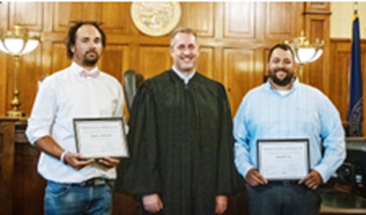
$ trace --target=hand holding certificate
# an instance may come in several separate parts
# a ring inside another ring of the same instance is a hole
[[[75,134],[78,152],[87,158],[117,157],[128,157],[128,151],[126,139],[124,130],[124,126],[122,118],[99,118],[97,119],[74,119],[74,124]]]
[[[296,180],[301,179],[308,175],[309,171],[309,164],[308,143],[308,139],[295,139],[293,140],[258,140],[257,143],[258,149],[258,170],[261,175],[265,178],[269,180]]]

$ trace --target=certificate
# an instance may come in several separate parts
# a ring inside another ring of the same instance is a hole
[[[258,170],[261,175],[268,180],[297,180],[301,179],[306,176],[309,172],[309,139],[285,139],[283,140],[257,140],[257,151]]]
[[[77,150],[82,155],[87,158],[117,157],[128,157],[129,154],[127,144],[124,128],[124,123],[122,118],[95,118],[91,119],[74,119],[74,126],[76,142]]]

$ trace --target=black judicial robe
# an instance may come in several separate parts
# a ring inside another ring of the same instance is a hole
[[[157,214],[174,215],[207,215],[214,214],[215,206],[215,196],[221,194],[229,194],[234,191],[236,170],[234,164],[232,125],[231,115],[225,90],[221,84],[196,73],[187,85],[171,69],[153,78],[145,81],[138,91],[134,100],[129,122],[130,128],[128,136],[128,141],[131,155],[127,169],[123,174],[125,190],[132,194],[138,195],[140,199],[142,195],[158,193],[163,203],[163,210]]]

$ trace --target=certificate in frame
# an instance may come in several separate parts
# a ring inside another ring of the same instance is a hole
[[[123,118],[111,117],[113,118],[79,118],[73,120],[74,126],[76,145],[77,151],[85,157],[88,158],[117,157],[128,157],[129,155],[126,137],[125,132],[125,128]]]
[[[261,175],[268,180],[297,180],[301,179],[307,175],[310,171],[309,150],[309,139],[276,139],[270,140],[266,140],[257,140],[257,158],[258,170]]]

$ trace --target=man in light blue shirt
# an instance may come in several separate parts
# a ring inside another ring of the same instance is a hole
[[[235,153],[235,161],[238,171],[247,181],[249,205],[251,214],[272,214],[277,215],[282,214],[311,215],[319,213],[321,199],[317,189],[320,184],[325,183],[343,162],[345,158],[345,136],[338,111],[327,97],[317,89],[299,82],[294,73],[296,65],[292,48],[285,44],[278,44],[270,50],[268,61],[269,80],[264,84],[248,92],[241,104],[234,119]],[[260,174],[257,169],[257,140],[265,140],[278,139],[309,139],[309,147],[310,171],[307,176],[297,181],[269,181]],[[324,156],[322,156],[322,144],[325,149]]]

